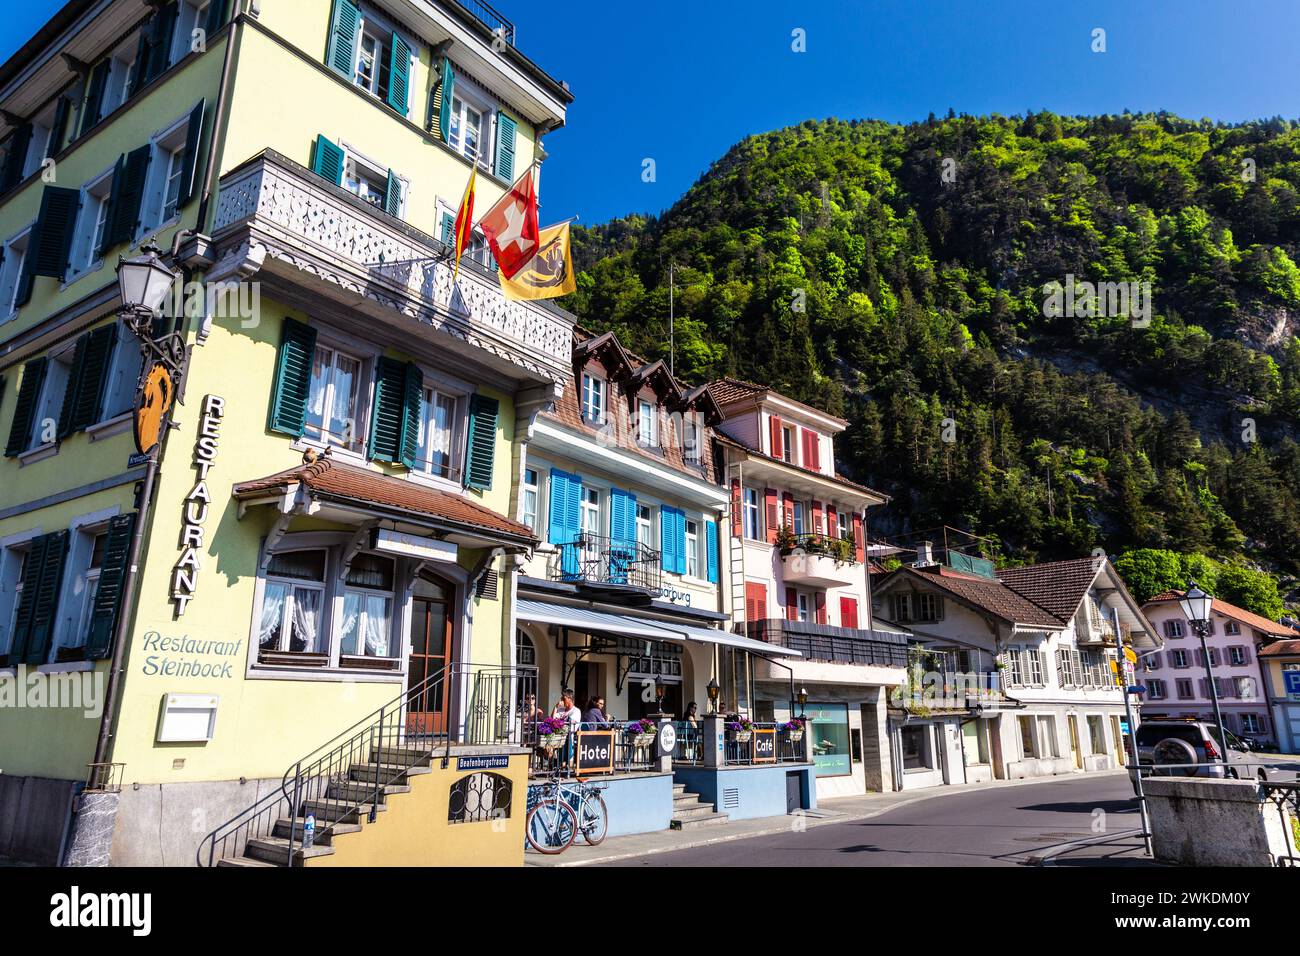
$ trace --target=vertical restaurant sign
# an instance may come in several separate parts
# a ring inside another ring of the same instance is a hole
[[[224,398],[209,394],[203,401],[201,418],[193,455],[198,481],[185,498],[181,539],[182,554],[173,571],[171,599],[176,603],[176,617],[182,616],[194,595],[204,542],[204,525],[209,515],[212,499],[207,483],[208,475],[217,455],[221,423],[225,412]]]

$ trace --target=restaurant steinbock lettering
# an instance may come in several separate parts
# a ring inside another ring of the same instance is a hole
[[[181,541],[182,553],[173,573],[171,598],[176,604],[176,617],[182,616],[194,595],[204,541],[204,525],[208,517],[212,500],[207,483],[208,475],[217,455],[221,424],[225,409],[224,399],[215,395],[209,395],[204,398],[201,419],[193,453],[194,465],[198,480],[185,499]]]
[[[753,762],[758,763],[774,763],[776,759],[776,731],[774,727],[754,728],[752,741],[753,753]]]
[[[579,730],[577,734],[577,759],[575,771],[578,775],[597,773],[612,773],[614,769],[614,730]]]

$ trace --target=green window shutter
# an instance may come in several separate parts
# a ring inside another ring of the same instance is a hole
[[[342,149],[322,135],[318,135],[313,145],[310,169],[328,181],[338,186],[342,185],[345,157]]]
[[[405,420],[405,385],[406,371],[404,363],[382,356],[377,362],[368,454],[371,460],[397,462],[401,459],[403,431]]]
[[[140,88],[148,82],[148,73],[150,66],[153,27],[157,16],[157,13],[143,25],[138,36],[136,53],[128,80],[125,97],[127,99],[134,97]]]
[[[151,42],[149,72],[146,82],[152,81],[166,71],[170,65],[170,57],[179,9],[178,0],[171,0],[156,13],[152,22],[153,28]]]
[[[423,374],[413,362],[405,365],[404,385],[403,430],[400,452],[401,462],[409,469],[416,469],[419,446],[419,438],[423,408]]]
[[[286,318],[283,322],[268,427],[272,431],[300,438],[304,434],[317,332],[311,326]]]
[[[226,24],[229,7],[229,0],[212,0],[209,8],[207,20],[204,27],[205,31],[209,38]]]
[[[387,179],[384,203],[385,212],[394,217],[399,217],[401,205],[401,182],[390,168],[387,172]]]
[[[114,516],[109,524],[98,586],[94,599],[91,623],[86,642],[86,655],[89,660],[106,659],[109,655],[121,610],[121,604],[136,513]]]
[[[59,152],[66,134],[69,116],[71,111],[71,99],[66,95],[60,97],[57,102],[55,113],[45,151],[45,158],[53,157]]]
[[[438,128],[439,134],[445,143],[449,140],[452,104],[454,89],[455,76],[449,58],[444,57],[442,65],[442,76],[438,89],[440,98],[437,105]]]
[[[104,233],[101,239],[99,246],[95,251],[96,258],[103,258],[108,250],[114,243],[110,233],[110,227],[113,221],[120,191],[124,182],[126,158],[124,154],[119,156],[115,164],[110,186]]]
[[[25,364],[5,453],[5,457],[14,457],[27,450],[30,438],[37,404],[48,367],[48,358],[41,356]]]
[[[64,530],[42,536],[33,542],[28,558],[26,576],[9,656],[11,663],[43,664],[47,659],[56,618],[59,591],[61,586],[70,532]]]
[[[465,487],[481,490],[490,490],[492,485],[496,438],[496,428],[499,411],[499,401],[475,393],[471,398],[465,470]]]
[[[360,13],[357,5],[350,0],[333,0],[330,33],[327,48],[326,64],[350,80],[353,76],[357,33],[360,23]]]
[[[390,48],[389,79],[387,98],[388,105],[405,117],[408,113],[409,77],[411,50],[409,45],[394,31],[391,35]]]
[[[151,157],[151,147],[145,144],[124,156],[115,172],[112,185],[113,197],[105,230],[104,250],[120,243],[128,243],[134,240],[139,221],[141,205]]]
[[[98,422],[116,337],[116,323],[96,329],[82,336],[77,343],[71,371],[60,414],[58,436],[61,440]]]
[[[516,121],[503,112],[498,112],[495,176],[508,182],[513,182],[513,174],[515,153]]]
[[[80,190],[46,185],[43,192],[40,209],[28,248],[29,272],[33,275],[47,276],[62,279],[67,270],[69,254],[81,200]]]
[[[32,124],[24,123],[16,128],[8,139],[3,164],[0,168],[0,194],[10,191],[21,182],[32,135]]]
[[[110,63],[107,57],[90,70],[86,86],[86,94],[82,107],[78,135],[83,136],[100,120],[104,94],[109,72]]]
[[[188,122],[184,150],[182,154],[181,181],[177,207],[184,207],[194,196],[197,183],[197,173],[199,154],[199,149],[202,133],[205,110],[205,100],[201,100],[191,112]]]
[[[440,237],[443,243],[454,250],[455,240],[455,217],[450,213],[443,213],[441,221],[440,232]]]

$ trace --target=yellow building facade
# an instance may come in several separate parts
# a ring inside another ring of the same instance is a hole
[[[437,807],[455,833],[445,846],[473,846],[472,830],[497,834],[498,863],[522,850],[507,794],[523,791],[501,703],[517,692],[513,578],[536,536],[519,518],[519,475],[534,417],[557,398],[570,365],[573,318],[545,304],[506,302],[478,238],[454,278],[447,237],[470,172],[476,172],[480,213],[544,156],[539,137],[563,123],[570,93],[514,47],[512,26],[485,6],[475,13],[456,2],[180,2],[71,3],[0,71],[4,165],[0,183],[0,440],[0,704],[0,815],[0,855],[52,862],[178,865],[248,857],[303,848],[297,828],[247,824],[294,787],[312,791],[326,771],[341,770],[346,784],[320,791],[318,864],[334,833],[382,801],[363,792],[368,784]],[[142,349],[122,313],[116,266],[153,239],[179,277],[151,335],[177,334],[189,352],[170,430],[150,456],[133,436]],[[414,732],[459,750],[439,763],[424,752],[414,772],[378,780],[389,744]],[[84,824],[96,799],[113,808],[107,830]],[[367,727],[392,736],[364,752],[357,740]],[[368,860],[361,834],[349,836],[348,859]]]

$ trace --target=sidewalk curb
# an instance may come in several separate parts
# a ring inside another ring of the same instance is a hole
[[[851,800],[855,797],[827,798],[831,806],[819,807],[817,812],[830,811],[833,815],[822,817],[804,817],[807,828],[839,823],[852,823],[873,818],[896,809],[934,798],[978,790],[1012,787],[1063,781],[1085,777],[1098,777],[1127,773],[1121,769],[1083,773],[1054,775],[1049,777],[1034,777],[928,788],[909,797],[896,800],[868,811],[836,812],[833,803],[838,800]],[[789,815],[772,818],[782,822],[764,828],[740,833],[728,833],[701,837],[672,845],[613,852],[597,857],[579,860],[547,862],[525,858],[524,865],[541,868],[569,868],[596,865],[788,832],[791,828]]]

